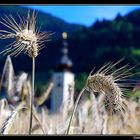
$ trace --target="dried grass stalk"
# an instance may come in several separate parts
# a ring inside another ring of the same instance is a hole
[[[0,134],[8,134],[11,128],[13,123],[14,123],[16,116],[22,109],[26,109],[27,108],[22,105],[24,104],[21,104],[17,107],[18,108],[13,111],[12,112],[6,119],[3,124],[0,130]]]
[[[44,103],[49,96],[52,89],[54,85],[52,82],[50,83],[49,84],[49,85],[47,89],[43,94],[43,95],[40,96],[37,100],[37,104],[38,106]]]
[[[46,41],[49,41],[52,34],[53,33],[41,32],[36,27],[36,15],[34,10],[31,16],[29,10],[27,16],[26,20],[21,18],[19,15],[20,22],[19,24],[16,22],[12,15],[6,16],[4,17],[6,18],[1,18],[4,20],[0,22],[2,24],[11,30],[11,31],[4,30],[0,30],[1,33],[0,36],[1,39],[13,38],[17,39],[11,44],[7,46],[11,46],[0,53],[5,55],[8,54],[9,54],[13,56],[17,56],[22,52],[27,53],[30,58],[31,56],[32,60],[32,94],[30,104],[30,119],[29,134],[31,134],[32,124],[32,108],[34,101],[34,95],[35,69],[35,59],[38,55],[40,50],[42,49],[44,45],[42,43]]]

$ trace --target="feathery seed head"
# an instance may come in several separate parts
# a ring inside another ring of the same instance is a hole
[[[92,76],[90,76],[87,80],[87,87],[88,85],[89,89],[92,89],[94,93],[95,92],[106,92],[104,91],[109,89],[106,88],[106,83],[107,85],[110,79],[110,77],[108,76],[103,75],[105,74],[99,73],[101,74],[96,74]]]
[[[5,55],[7,54],[15,56],[17,56],[22,52],[26,53],[31,57],[37,57],[39,52],[42,48],[44,46],[43,42],[48,41],[49,41],[50,38],[49,38],[52,34],[53,33],[45,32],[39,32],[41,31],[35,28],[36,24],[36,15],[34,11],[31,16],[29,10],[28,15],[26,20],[22,19],[19,15],[20,23],[18,24],[12,16],[11,14],[9,17],[7,15],[5,20],[3,17],[3,21],[0,21],[1,25],[2,24],[11,30],[11,31],[4,30],[0,30],[0,37],[1,39],[14,38],[16,39],[13,43],[8,46],[11,46],[0,53],[3,53]]]
[[[114,64],[110,62],[100,68],[95,74],[91,75],[92,71],[89,75],[88,80],[87,78],[86,88],[88,91],[93,92],[104,93],[105,95],[105,105],[108,113],[111,114],[112,114],[118,111],[122,111],[121,112],[125,110],[125,103],[122,96],[123,96],[123,92],[122,92],[126,87],[126,85],[124,84],[118,84],[117,82],[121,81],[122,80],[126,80],[125,78],[136,74],[130,74],[130,70],[132,70],[132,68],[128,69],[125,68],[128,68],[128,65],[126,65],[114,71],[111,70],[117,65],[117,64],[123,60],[122,58],[121,60],[120,60]]]

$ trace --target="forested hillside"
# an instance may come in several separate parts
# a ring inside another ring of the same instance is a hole
[[[43,72],[53,70],[57,61],[61,55],[60,50],[62,46],[61,33],[64,31],[68,32],[69,38],[68,37],[69,49],[69,55],[72,60],[74,65],[72,70],[76,73],[80,73],[84,72],[89,73],[94,66],[99,67],[106,61],[117,61],[124,56],[126,58],[125,62],[129,62],[130,64],[134,65],[140,62],[140,8],[124,16],[118,14],[116,18],[111,21],[107,20],[99,21],[97,20],[92,26],[88,27],[74,24],[70,24],[60,19],[49,14],[44,13],[38,11],[37,22],[37,26],[42,25],[41,29],[44,31],[52,31],[56,33],[52,37],[52,41],[46,43],[46,47],[41,53],[38,57],[36,62],[37,72]],[[0,6],[0,18],[4,17],[4,14],[8,14],[10,13],[18,20],[17,12],[22,16],[27,17],[27,9],[23,7],[15,6]],[[15,69],[17,72],[21,70],[29,71],[31,70],[30,65],[30,59],[24,55],[20,55],[20,56],[16,58],[12,57]],[[11,41],[9,40],[0,40],[1,45],[0,49],[3,50],[3,47]],[[0,56],[0,63],[2,67],[4,62],[5,57]],[[2,25],[1,28],[5,28]],[[23,65],[20,63],[23,62]]]

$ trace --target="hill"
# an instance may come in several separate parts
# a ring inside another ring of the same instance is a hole
[[[126,58],[123,64],[129,62],[131,66],[140,62],[140,48],[139,50],[140,43],[139,39],[140,29],[140,9],[137,9],[124,16],[118,14],[114,20],[108,21],[110,20],[96,21],[91,27],[81,26],[83,25],[70,24],[58,18],[48,14],[42,12],[38,12],[37,25],[42,24],[42,30],[49,31],[54,31],[56,34],[52,37],[52,41],[46,43],[46,47],[37,58],[36,67],[37,72],[47,72],[54,69],[55,65],[61,54],[60,49],[62,46],[61,33],[64,31],[68,32],[69,36],[68,40],[69,46],[69,55],[72,60],[74,65],[72,70],[76,73],[80,73],[84,72],[89,73],[95,65],[98,69],[105,61],[117,61],[124,56]],[[12,58],[16,72],[22,70],[30,72],[31,70],[31,63],[30,59],[24,55],[20,55],[20,56],[16,58]],[[28,9],[24,7],[14,6],[0,6],[0,18],[5,14],[11,13],[15,17],[17,12],[22,16],[26,17],[26,12]],[[0,41],[2,48],[6,45],[8,41],[4,42],[4,40]],[[4,61],[5,57],[0,57],[0,63],[2,67]],[[21,66],[21,61],[23,63]]]
[[[46,71],[52,68],[55,64],[55,58],[57,59],[58,54],[59,50],[60,43],[59,43],[62,37],[62,32],[66,31],[69,35],[70,36],[72,36],[73,32],[83,27],[82,25],[74,24],[70,24],[59,18],[55,17],[50,14],[47,14],[43,12],[37,11],[37,16],[36,23],[37,27],[40,27],[41,24],[41,31],[50,31],[55,33],[52,38],[52,42],[47,43],[46,45],[46,49],[44,49],[43,54],[41,57],[39,56],[37,64],[39,61],[39,66],[37,65],[38,69],[38,71]],[[0,19],[1,19],[6,15],[12,14],[16,21],[19,21],[18,13],[21,17],[26,17],[28,12],[29,8],[18,6],[0,6]],[[16,58],[13,57],[12,59],[15,67],[16,72],[18,72],[21,70],[27,71],[27,72],[31,71],[29,58],[23,55],[20,56]],[[5,46],[11,42],[11,40],[0,40],[0,44],[2,44],[0,48],[0,51],[4,49]],[[1,56],[0,57],[0,62],[1,66],[3,66],[4,65],[5,57]],[[20,65],[22,60],[24,60],[25,63],[21,66]],[[0,26],[2,29],[5,28],[1,23]],[[0,70],[2,70],[2,67],[1,68],[0,66]],[[31,8],[30,11],[33,11]],[[54,53],[55,53],[55,55],[51,54]],[[52,62],[51,64],[49,63]]]

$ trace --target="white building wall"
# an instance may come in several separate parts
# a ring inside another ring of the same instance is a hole
[[[53,75],[53,79],[54,87],[52,91],[51,98],[51,112],[53,112],[58,111],[63,104],[67,101],[70,95],[69,94],[69,86],[72,85],[73,87],[72,93],[74,90],[74,74],[70,72],[58,72],[60,73],[56,73]]]
[[[67,101],[70,96],[69,93],[70,95],[69,90],[70,86],[74,86],[74,74],[69,72],[65,72],[64,75],[64,82],[63,95],[64,95],[63,99],[63,103],[65,103],[65,101]],[[73,88],[74,90],[74,87]],[[73,91],[72,90],[72,92],[73,92]]]

